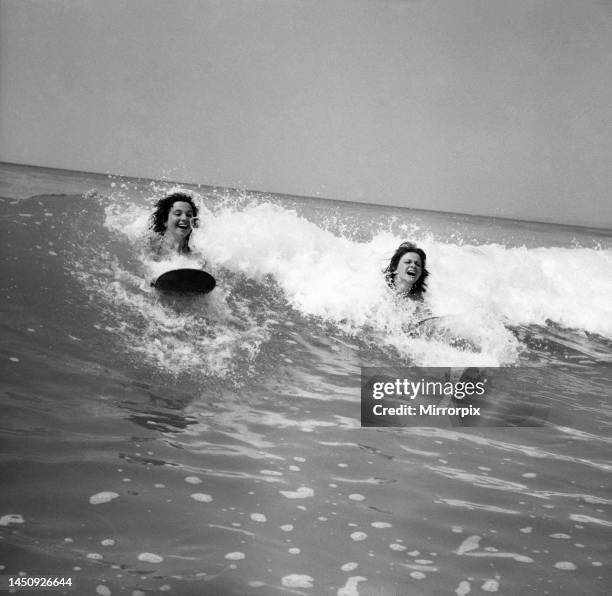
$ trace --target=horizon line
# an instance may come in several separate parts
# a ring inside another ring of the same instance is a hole
[[[333,202],[359,204],[375,207],[383,207],[391,209],[404,209],[419,212],[458,216],[501,220],[518,223],[526,223],[571,228],[611,233],[612,228],[581,224],[562,223],[550,221],[523,219],[492,215],[485,215],[455,211],[450,211],[393,205],[363,201],[352,201],[348,199],[341,199],[326,197],[285,193],[231,186],[209,184],[176,180],[119,174],[108,172],[96,172],[85,170],[76,170],[72,169],[4,161],[0,161],[0,165],[4,165],[47,170],[52,170],[76,174],[84,174],[105,177],[113,176],[135,180],[141,180],[155,182],[163,181],[171,184],[203,187],[213,189],[221,189],[233,191],[243,191],[262,195],[269,194],[295,198],[320,200]]]

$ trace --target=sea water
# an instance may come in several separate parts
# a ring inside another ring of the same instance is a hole
[[[71,577],[74,585],[63,593],[273,594],[278,593],[361,595],[501,593],[604,594],[610,584],[611,493],[612,235],[606,231],[293,197],[6,165],[2,165],[2,489],[0,493],[0,574]],[[556,415],[539,428],[457,428],[447,425],[395,428],[360,428],[360,369],[364,367],[502,367],[517,370],[515,393],[529,391],[553,402]],[[192,235],[193,254],[156,263],[143,251],[153,201],[177,189],[194,194],[202,222]],[[424,307],[395,300],[381,274],[398,243],[412,239],[425,249],[431,274]],[[187,299],[158,296],[149,282],[166,269],[202,265],[217,278],[218,286],[209,296]],[[544,383],[524,389],[519,373],[526,365],[544,372]],[[418,326],[428,316],[441,317],[436,324]]]

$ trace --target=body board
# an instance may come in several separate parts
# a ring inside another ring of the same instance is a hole
[[[213,290],[216,285],[216,281],[214,277],[208,273],[202,270],[185,268],[172,270],[160,275],[152,285],[158,290],[165,292],[173,292],[193,294],[206,294]]]
[[[432,321],[444,318],[441,316],[431,316],[423,319],[416,323],[415,327],[418,327],[427,322]]]

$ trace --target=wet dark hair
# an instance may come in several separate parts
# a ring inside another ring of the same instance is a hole
[[[155,206],[155,210],[151,216],[150,229],[156,233],[162,235],[164,235],[169,214],[172,207],[175,202],[187,202],[192,208],[194,217],[197,217],[198,210],[191,196],[183,193],[174,193],[158,200]]]
[[[413,285],[410,290],[406,295],[412,298],[421,299],[426,290],[426,280],[430,273],[426,268],[426,253],[414,243],[410,242],[403,242],[396,250],[384,272],[386,281],[389,286],[395,290],[395,282],[396,270],[400,260],[405,254],[410,252],[418,254],[421,260],[422,270],[420,277]]]

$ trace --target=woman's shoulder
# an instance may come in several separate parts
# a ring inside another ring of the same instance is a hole
[[[144,240],[144,248],[148,255],[155,260],[157,260],[162,257],[164,253],[164,249],[163,236],[154,233],[148,235]]]

